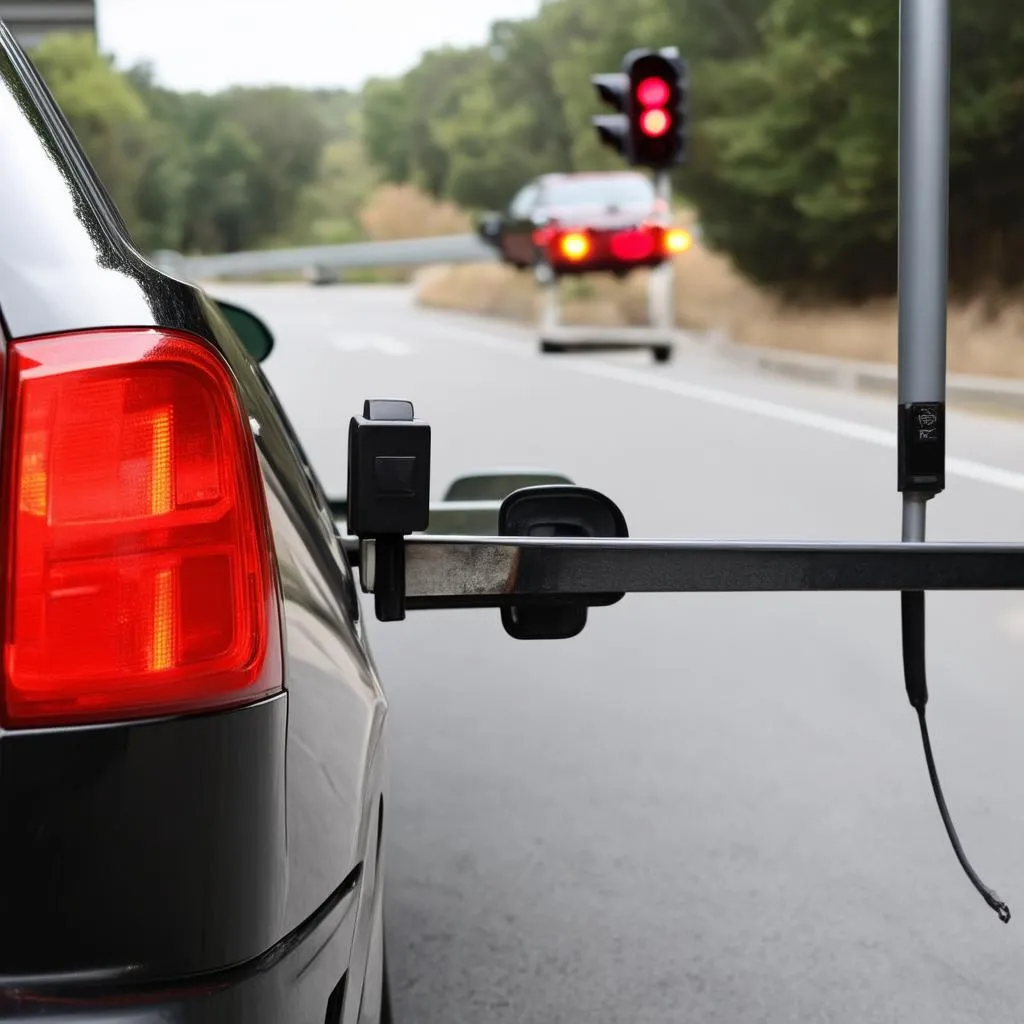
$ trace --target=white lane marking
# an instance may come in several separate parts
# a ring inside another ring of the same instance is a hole
[[[802,426],[854,440],[894,450],[898,444],[895,432],[742,394],[704,386],[597,361],[585,356],[578,362],[570,356],[551,359],[551,365],[567,370],[645,387],[793,425]],[[1024,474],[968,459],[947,456],[946,470],[949,474],[1024,494]],[[532,358],[539,358],[534,351],[525,349],[520,343],[495,339],[471,331],[459,330],[458,334],[480,346]]]
[[[348,352],[363,351],[374,351],[393,356],[404,356],[412,353],[412,346],[405,342],[392,336],[361,333],[335,334],[330,337],[331,345],[340,351]]]

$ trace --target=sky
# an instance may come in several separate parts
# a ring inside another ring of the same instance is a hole
[[[416,64],[422,52],[445,44],[468,45],[485,42],[490,22],[503,18],[520,19],[536,14],[541,0],[97,0],[98,34],[102,51],[114,54],[120,67],[144,61],[152,63],[161,84],[173,89],[211,91],[231,85],[291,84],[301,87],[359,87],[368,77],[397,75]]]

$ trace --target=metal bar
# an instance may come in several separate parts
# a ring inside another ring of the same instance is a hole
[[[448,512],[459,516],[468,513],[480,512],[496,516],[502,502],[494,499],[467,499],[463,500],[450,500],[431,502],[429,506],[431,522],[435,517],[439,518]],[[347,514],[347,499],[330,499],[329,504],[332,514],[336,521],[343,525]]]
[[[410,607],[445,607],[472,602],[496,605],[517,602],[524,596],[545,597],[616,593],[954,590],[993,590],[1024,589],[1024,544],[954,543],[864,543],[618,540],[592,539],[414,536],[406,539],[406,591]],[[362,587],[367,592],[373,592],[374,540],[361,541]]]
[[[947,296],[949,64],[950,0],[900,0],[899,133],[899,227],[898,250],[899,297],[899,404],[945,401]]]
[[[430,503],[428,534],[467,536],[471,535],[482,536],[494,536],[498,530],[499,511],[503,502],[495,500],[467,500]]]

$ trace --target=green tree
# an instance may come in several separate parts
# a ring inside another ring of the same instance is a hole
[[[762,282],[796,293],[812,291],[855,298],[891,293],[895,286],[896,191],[896,49],[898,10],[887,0],[864,0],[853,15],[848,4],[825,5],[819,0],[776,0],[764,21],[764,53],[709,68],[709,81],[715,82],[718,107],[702,120],[698,143],[709,155],[689,186],[700,207],[708,240],[729,252],[741,270]]]
[[[185,113],[190,97],[163,88],[156,84],[151,67],[141,65],[127,70],[125,75],[138,91],[145,104],[150,124],[151,144],[135,192],[135,210],[137,219],[133,232],[142,250],[182,249],[187,233],[188,196],[194,182],[194,168],[185,126]]]
[[[701,91],[714,96],[699,116],[695,172],[680,175],[699,204],[708,240],[730,254],[740,268],[757,281],[778,287],[785,293],[856,299],[893,294],[896,288],[898,145],[898,7],[888,0],[773,0],[759,24],[764,49],[747,58],[707,66]],[[1024,277],[1024,224],[1015,201],[1024,151],[1024,55],[1024,13],[1017,7],[981,0],[973,5],[953,5],[952,42],[950,217],[950,278],[952,291],[960,296],[1019,287]]]
[[[378,178],[368,163],[359,140],[350,138],[333,141],[324,150],[316,179],[303,190],[297,207],[295,223],[290,233],[295,242],[302,244],[337,244],[357,240],[363,235],[359,223],[359,214]]]
[[[410,181],[415,173],[413,149],[410,138],[412,118],[410,108],[406,100],[406,91],[402,80],[373,79],[366,83],[363,94],[362,141],[368,157],[385,181],[398,184]]]
[[[69,121],[85,152],[131,229],[139,233],[142,219],[138,207],[138,186],[158,144],[144,100],[131,80],[115,69],[112,59],[97,51],[95,38],[86,34],[56,34],[46,38],[32,53],[34,63]]]
[[[484,82],[475,90],[462,98],[453,116],[438,122],[435,137],[444,144],[447,157],[447,175],[443,195],[469,208],[499,208],[504,206],[518,188],[539,170],[553,169],[525,144],[524,139],[531,133],[533,122],[529,108],[522,104],[501,105],[496,101],[491,84]]]
[[[451,162],[445,126],[458,112],[465,99],[485,87],[490,60],[485,48],[461,49],[446,47],[427,53],[416,67],[396,81],[372,81],[366,85],[363,108],[363,140],[369,157],[387,182],[415,184],[430,196],[447,197]]]
[[[193,151],[191,183],[186,195],[186,218],[183,235],[184,251],[209,252],[230,252],[255,247],[261,240],[259,231],[267,229],[268,218],[260,216],[258,229],[254,223],[253,201],[257,191],[253,185],[263,155],[242,125],[219,117]]]
[[[333,141],[340,140],[346,141],[359,139],[360,129],[362,98],[360,94],[346,90],[319,89],[310,91],[310,95],[322,121],[328,138]]]
[[[294,220],[301,191],[316,178],[327,137],[327,128],[314,100],[308,92],[283,87],[252,89],[233,88],[216,97],[212,113],[220,142],[225,145],[230,136],[231,144],[221,151],[221,157],[230,150],[232,157],[246,160],[244,174],[235,180],[239,184],[244,178],[248,205],[244,236],[238,244],[246,245],[275,234]]]

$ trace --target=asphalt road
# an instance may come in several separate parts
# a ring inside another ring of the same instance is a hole
[[[896,595],[631,595],[614,608],[594,610],[585,634],[569,642],[523,644],[505,637],[495,612],[415,613],[403,624],[372,624],[376,653],[391,698],[395,748],[387,915],[399,1024],[602,1024],[606,1022],[1020,1024],[1024,999],[1024,833],[1024,595],[930,596],[930,722],[948,801],[974,866],[1019,915],[1003,927],[959,872],[931,798],[915,720],[903,690]],[[343,491],[347,421],[367,396],[408,397],[432,424],[435,496],[457,472],[495,466],[544,465],[607,493],[621,505],[634,536],[899,538],[892,403],[755,376],[695,348],[656,368],[646,355],[541,357],[524,330],[420,310],[397,288],[220,287],[215,290],[264,314],[279,338],[266,368],[330,492]],[[950,477],[929,515],[931,539],[1020,539],[1024,520],[1024,424],[954,415],[949,427]]]

